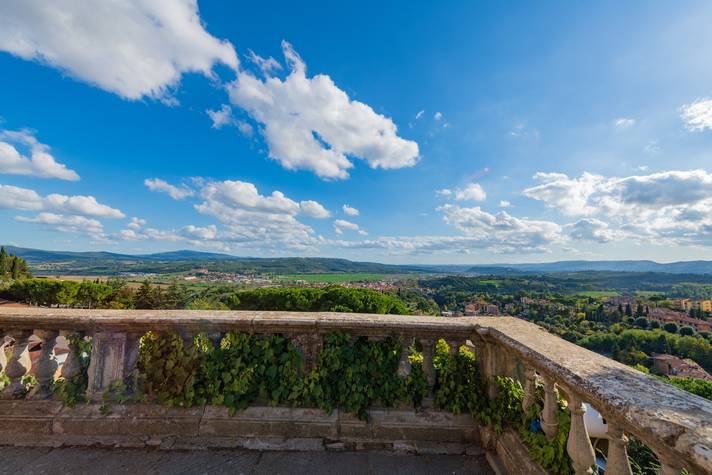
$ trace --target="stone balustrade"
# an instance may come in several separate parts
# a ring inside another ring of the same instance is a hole
[[[10,379],[0,398],[12,400],[12,409],[19,407],[15,398],[22,392],[24,376],[33,373],[38,383],[25,398],[35,400],[51,398],[53,374],[58,370],[53,351],[59,336],[69,343],[68,353],[60,371],[63,377],[71,378],[80,371],[77,338],[91,337],[92,343],[87,392],[92,399],[99,400],[112,382],[126,378],[134,369],[137,361],[140,337],[147,332],[175,332],[187,339],[201,331],[215,336],[230,331],[289,335],[301,350],[307,369],[314,365],[324,335],[336,331],[345,331],[355,336],[378,339],[393,335],[408,341],[419,340],[422,346],[424,372],[432,391],[437,376],[433,363],[434,346],[439,339],[446,339],[453,351],[464,344],[473,345],[485,377],[509,376],[519,380],[524,388],[523,409],[528,411],[534,403],[537,383],[544,383],[544,401],[540,421],[543,432],[551,439],[559,432],[556,415],[559,396],[567,401],[571,419],[567,448],[576,474],[595,473],[595,454],[585,421],[586,403],[602,414],[607,427],[608,449],[606,474],[632,474],[626,450],[629,435],[650,446],[661,462],[663,474],[678,474],[684,468],[696,474],[712,473],[712,403],[680,390],[614,361],[560,339],[533,324],[512,317],[480,317],[454,318],[324,313],[195,311],[145,311],[0,308],[0,346],[5,335],[15,341],[9,354],[0,347],[0,369]],[[511,473],[532,473],[529,463],[513,460],[501,453],[503,463]],[[42,348],[33,365],[27,351],[29,337],[42,341]],[[499,453],[505,437],[482,436],[480,442]],[[408,374],[410,363],[404,350],[398,370],[401,375]],[[490,398],[496,396],[497,387],[493,383],[489,387]]]

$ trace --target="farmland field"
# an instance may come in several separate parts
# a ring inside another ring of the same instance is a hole
[[[277,276],[280,280],[289,281],[295,281],[299,280],[316,283],[318,282],[331,283],[336,283],[360,281],[367,281],[390,280],[397,276],[393,274],[352,273],[321,273],[317,274],[295,274],[281,275]]]

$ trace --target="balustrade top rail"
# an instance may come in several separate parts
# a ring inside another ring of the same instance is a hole
[[[453,318],[391,315],[249,311],[118,310],[53,309],[41,308],[0,308],[0,330],[72,330],[141,333],[148,331],[176,331],[183,334],[237,330],[257,333],[322,334],[340,330],[361,336],[381,337],[391,335],[429,339],[441,338],[467,340],[493,346],[495,352],[537,372],[560,387],[565,393],[590,404],[600,412],[609,424],[614,424],[644,441],[656,452],[665,465],[690,467],[703,473],[712,473],[712,402],[688,393],[603,356],[575,345],[551,334],[534,324],[512,317],[471,317]]]

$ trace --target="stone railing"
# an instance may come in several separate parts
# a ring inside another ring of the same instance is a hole
[[[418,338],[423,348],[423,366],[431,391],[437,377],[432,361],[436,340],[445,339],[454,350],[466,343],[474,346],[483,374],[487,376],[511,376],[521,382],[525,392],[523,403],[525,411],[532,405],[537,380],[544,383],[544,406],[541,416],[542,431],[551,439],[557,434],[557,402],[559,395],[567,400],[571,418],[567,450],[577,474],[593,473],[595,462],[594,450],[585,422],[585,403],[596,409],[604,419],[609,443],[606,474],[632,474],[626,451],[628,436],[632,435],[650,447],[661,461],[663,475],[678,474],[684,468],[696,474],[712,473],[712,403],[680,390],[609,359],[553,336],[536,325],[512,317],[483,317],[455,318],[319,313],[195,311],[134,311],[0,308],[0,337],[8,335],[15,341],[9,358],[0,350],[0,367],[11,381],[0,397],[10,400],[22,389],[22,378],[32,370],[38,382],[27,399],[51,399],[52,383],[57,367],[54,350],[58,337],[92,337],[92,344],[87,393],[92,399],[99,400],[112,382],[127,377],[136,366],[140,337],[146,332],[175,332],[187,339],[201,331],[216,336],[228,331],[240,331],[258,334],[281,334],[290,336],[301,350],[307,367],[314,365],[324,335],[334,331],[346,331],[353,335],[377,339],[393,335],[409,340]],[[507,459],[507,454],[500,453],[501,439],[485,429],[480,443],[496,450],[511,473],[531,473],[521,461]],[[62,376],[70,379],[80,371],[77,346],[70,344],[60,371]],[[33,365],[27,351],[30,336],[42,341],[42,348]],[[405,350],[399,371],[407,374],[409,363]],[[496,396],[497,387],[493,384],[489,387],[490,397]]]

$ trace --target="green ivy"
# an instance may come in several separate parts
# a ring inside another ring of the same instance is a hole
[[[91,347],[91,341],[81,338],[75,338],[67,342],[71,345],[76,345],[80,367],[80,371],[74,376],[70,378],[61,377],[53,382],[53,393],[69,407],[73,407],[79,402],[84,402],[88,381],[88,369],[90,361]]]
[[[187,343],[177,335],[172,333],[160,335],[148,333],[142,338],[138,367],[141,374],[142,390],[149,399],[165,405],[184,407],[208,403],[227,406],[231,413],[245,408],[257,401],[274,405],[318,407],[328,412],[340,408],[353,413],[363,420],[368,417],[368,409],[376,405],[391,407],[402,401],[407,401],[418,407],[428,390],[422,366],[422,356],[410,354],[412,369],[409,377],[401,378],[397,373],[402,347],[401,341],[390,337],[380,341],[370,341],[366,338],[353,339],[349,334],[339,332],[326,335],[315,369],[304,375],[300,353],[292,341],[281,335],[258,336],[253,334],[229,332],[216,345],[204,334],[200,334]]]

